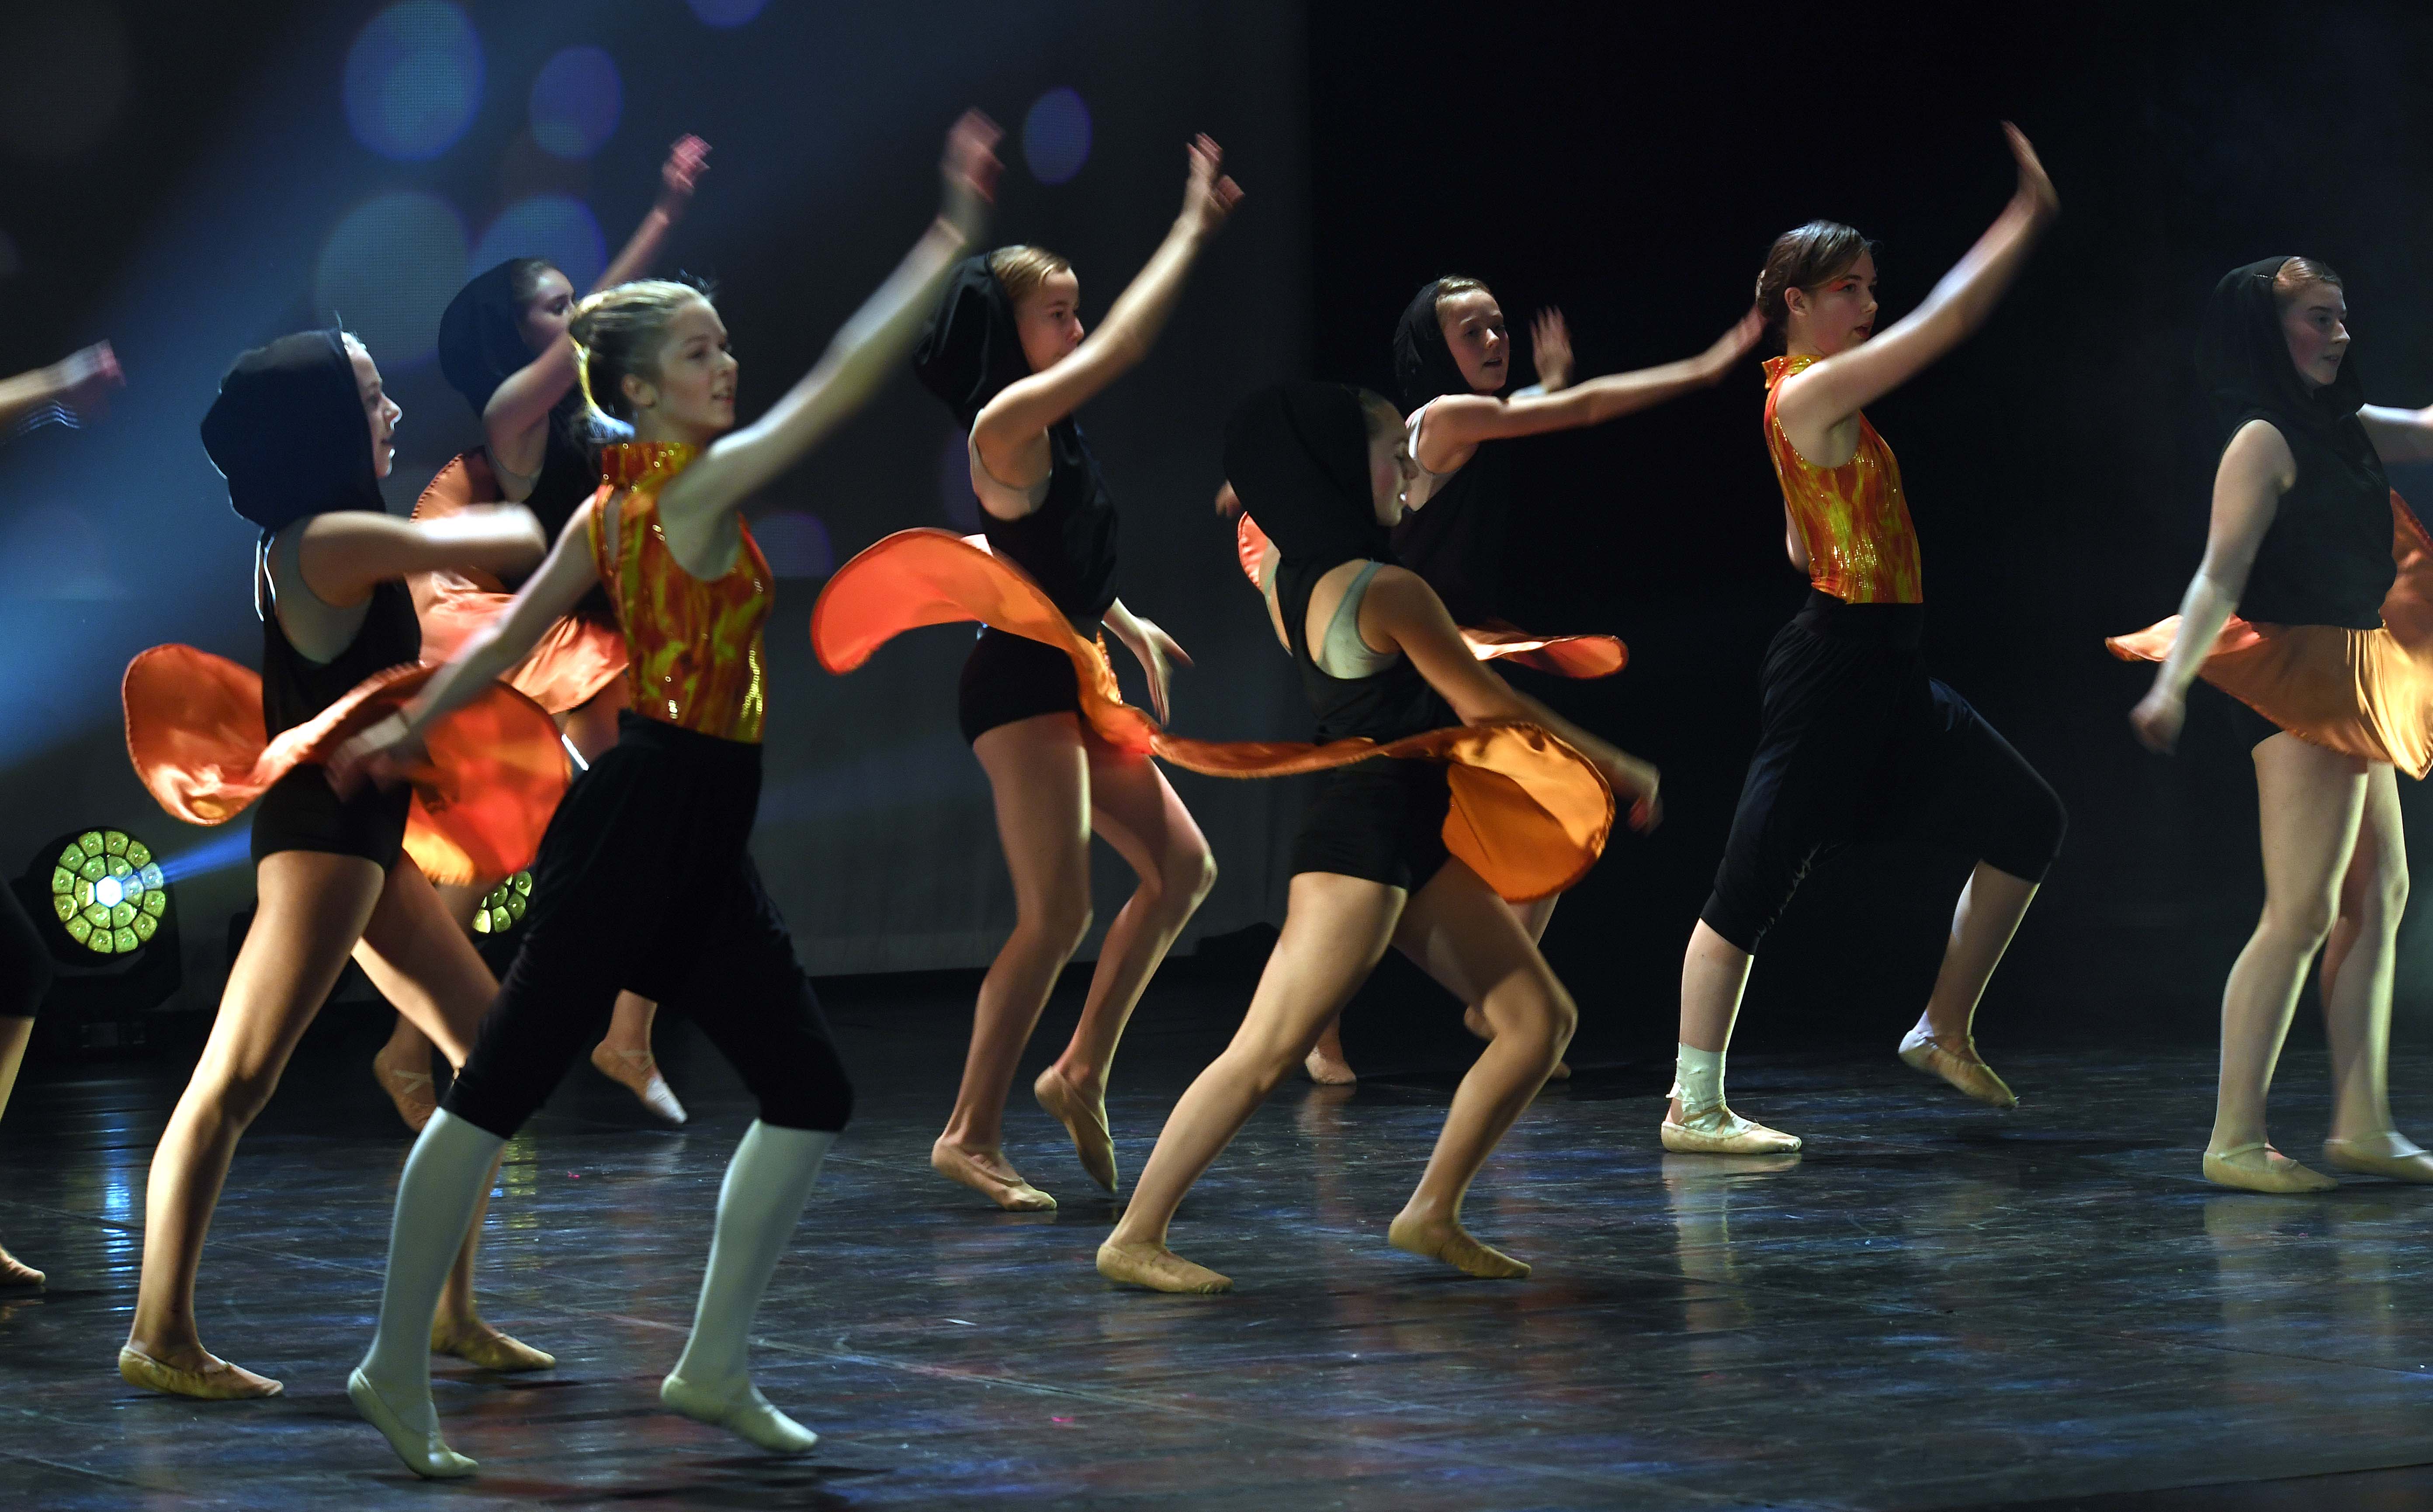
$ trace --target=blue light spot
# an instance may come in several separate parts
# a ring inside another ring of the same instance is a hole
[[[344,75],[345,110],[355,139],[371,151],[395,160],[416,161],[436,159],[463,134],[477,110],[485,68],[479,39],[462,8],[444,0],[404,0],[379,12],[359,33],[349,53]]]
[[[465,229],[452,206],[434,195],[410,190],[380,195],[358,207],[340,222],[324,246],[315,273],[315,303],[320,316],[338,318],[361,339],[378,364],[397,367],[427,358],[435,347],[439,317],[463,280],[467,256]]]
[[[195,850],[159,862],[164,884],[179,882],[197,875],[250,861],[250,822],[215,837]]]
[[[530,101],[531,131],[536,142],[546,151],[561,159],[581,160],[594,155],[614,132],[621,111],[621,82],[615,63],[606,52],[595,46],[573,46],[558,52],[543,66],[533,85]]]
[[[520,200],[505,209],[483,234],[467,267],[476,274],[512,257],[540,257],[556,266],[578,291],[588,289],[607,265],[604,239],[596,217],[583,201],[561,194],[542,194]]]
[[[835,569],[834,554],[828,529],[816,516],[804,512],[778,510],[760,515],[752,521],[752,533],[774,574],[780,578],[825,578]]]
[[[981,509],[972,486],[967,438],[959,433],[949,437],[940,458],[939,485],[944,517],[952,527],[964,534],[976,534],[981,531]]]
[[[756,18],[765,7],[766,0],[689,0],[689,7],[699,21],[713,27],[729,28],[742,25]]]
[[[1033,176],[1043,184],[1063,184],[1077,176],[1088,159],[1092,144],[1092,127],[1088,109],[1078,93],[1070,88],[1058,88],[1041,95],[1027,111],[1023,130],[1023,145],[1026,161]]]

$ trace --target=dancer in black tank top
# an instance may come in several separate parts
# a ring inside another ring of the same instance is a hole
[[[1137,872],[1140,885],[1109,927],[1072,1043],[1033,1085],[1040,1104],[1067,1127],[1087,1174],[1111,1192],[1118,1180],[1103,1107],[1105,1078],[1126,1022],[1156,966],[1215,880],[1207,841],[1148,757],[1114,750],[1081,724],[1074,667],[1062,652],[991,630],[980,635],[961,678],[959,721],[989,777],[1017,906],[1016,926],[984,978],[957,1104],[932,1152],[932,1167],[1012,1211],[1052,1210],[1056,1199],[1026,1181],[1002,1154],[1002,1118],[1015,1066],[1054,984],[1091,926],[1089,836],[1105,838]],[[1129,612],[1114,590],[1117,526],[1113,503],[1074,413],[1148,353],[1200,249],[1240,198],[1211,140],[1193,144],[1183,211],[1152,258],[1086,340],[1078,315],[1080,281],[1065,260],[1036,246],[1010,246],[963,262],[914,354],[915,371],[967,432],[971,474],[991,548],[1034,578],[1085,638],[1109,629],[1141,660],[1158,717],[1165,717],[1170,662],[1189,660],[1158,626]]]
[[[368,791],[341,801],[315,764],[295,769],[261,797],[252,826],[259,906],[230,976],[209,1042],[155,1151],[147,1184],[142,1283],[119,1368],[130,1385],[208,1400],[278,1395],[281,1383],[214,1357],[201,1343],[193,1295],[202,1244],[238,1139],[273,1093],[288,1057],[352,953],[382,992],[461,1066],[497,985],[418,869],[400,853],[411,793]],[[310,720],[373,673],[417,657],[420,637],[402,575],[455,566],[516,569],[538,560],[544,543],[528,511],[504,505],[426,525],[388,516],[376,481],[388,472],[399,407],[386,397],[371,355],[350,336],[321,330],[288,336],[238,359],[203,425],[203,438],[239,513],[262,532],[254,586],[264,620],[263,722],[272,736]],[[472,1309],[468,1236],[434,1326],[434,1347],[496,1369],[547,1368],[554,1360],[494,1331]]]

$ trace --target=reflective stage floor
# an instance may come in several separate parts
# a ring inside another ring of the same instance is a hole
[[[2432,1193],[2358,1180],[2320,1199],[2235,1195],[2197,1177],[2213,1074],[2209,1051],[1991,1053],[2026,1102],[2008,1115],[1965,1103],[1882,1054],[1736,1058],[1731,1088],[1743,1111],[1810,1137],[1805,1159],[1758,1162],[1664,1156],[1655,1136],[1666,1067],[1589,1067],[1531,1110],[1470,1199],[1472,1228],[1538,1266],[1528,1283],[1476,1283],[1387,1249],[1383,1230],[1415,1179],[1451,1089],[1448,1077],[1373,1077],[1347,1092],[1290,1081],[1202,1184],[1176,1227],[1177,1249],[1236,1278],[1235,1296],[1183,1300],[1112,1290],[1090,1268],[1111,1214],[1026,1095],[1011,1120],[1009,1153],[1065,1206],[1059,1215],[1002,1215],[926,1167],[961,1062],[968,983],[837,989],[830,1001],[864,1096],[761,1314],[757,1375],[767,1395],[826,1436],[811,1457],[781,1461],[660,1410],[654,1391],[688,1327],[721,1168],[749,1113],[724,1068],[679,1025],[663,1028],[663,1058],[694,1122],[663,1130],[586,1066],[515,1145],[488,1221],[483,1291],[491,1319],[561,1357],[555,1373],[519,1380],[444,1362],[437,1397],[453,1443],[484,1463],[474,1483],[417,1484],[348,1407],[341,1383],[366,1340],[403,1134],[366,1065],[384,1028],[367,1008],[332,1009],[240,1153],[205,1261],[198,1307],[209,1345],[289,1385],[281,1401],[207,1405],[131,1390],[112,1368],[135,1293],[143,1176],[183,1062],[34,1067],[0,1130],[0,1238],[53,1283],[0,1302],[0,1507],[510,1506],[1394,1508],[2384,1508],[2432,1503],[2433,1412]],[[1111,1114],[1129,1178],[1177,1092],[1228,1033],[1241,987],[1186,980],[1154,989],[1126,1046]],[[2292,1051],[2276,1108],[2283,1147],[2311,1160],[2326,1115],[2322,1053]],[[2433,1056],[2395,1063],[2402,1124],[2427,1134]],[[1059,1045],[1074,1006],[1060,996],[1038,1043]]]

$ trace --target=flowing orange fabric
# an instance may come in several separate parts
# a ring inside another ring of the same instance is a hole
[[[596,570],[617,607],[632,655],[625,671],[635,712],[689,730],[745,743],[760,742],[764,717],[763,627],[774,602],[774,577],[747,526],[738,519],[740,540],[736,565],[714,582],[695,578],[675,562],[657,514],[657,492],[697,457],[697,449],[677,443],[627,443],[603,449],[603,485],[589,518],[589,537]],[[607,512],[616,510],[615,541],[606,539]]]
[[[438,669],[429,665],[398,667],[368,679],[313,720],[270,739],[264,735],[260,677],[249,669],[189,646],[171,644],[144,651],[128,666],[123,685],[128,746],[138,778],[172,817],[198,824],[219,824],[241,811],[296,766],[322,761],[336,745],[400,708]],[[461,884],[510,875],[532,864],[547,824],[568,784],[567,766],[554,721],[528,697],[496,683],[426,732],[429,762],[407,774],[415,791],[403,847],[432,881]]]
[[[891,535],[851,559],[829,579],[813,608],[810,638],[825,668],[839,674],[856,670],[886,640],[915,627],[975,620],[1064,651],[1076,668],[1082,711],[1096,734],[1114,745],[1209,775],[1259,779],[1328,770],[1372,757],[1424,758],[1447,762],[1453,800],[1442,832],[1449,850],[1510,902],[1526,902],[1564,891],[1578,881],[1602,853],[1614,821],[1613,797],[1601,773],[1570,746],[1535,725],[1514,722],[1453,727],[1381,745],[1360,738],[1332,742],[1215,742],[1170,736],[1147,712],[1124,704],[1102,650],[1078,635],[1044,591],[1014,567],[944,531],[915,529]]]
[[[551,624],[532,652],[502,679],[554,715],[577,708],[612,684],[627,665],[627,647],[617,626],[570,615]],[[502,613],[513,596],[497,577],[476,568],[412,574],[408,579],[421,628],[424,660],[443,664],[478,630]],[[458,455],[434,478],[415,505],[413,518],[431,519],[460,513],[470,505],[503,501],[485,451],[478,449]]]
[[[1466,644],[1479,660],[1509,659],[1540,671],[1574,679],[1591,679],[1616,674],[1627,664],[1627,647],[1617,637],[1599,635],[1581,635],[1548,637],[1534,637],[1506,622],[1496,621],[1480,627],[1458,627]],[[1236,527],[1237,554],[1244,572],[1255,589],[1267,593],[1261,567],[1271,543],[1249,514],[1239,515]]]
[[[2384,625],[2375,630],[2251,622],[2234,616],[2226,623],[2198,671],[2203,679],[2242,701],[2286,731],[2318,746],[2368,760],[2385,761],[2419,779],[2433,769],[2433,541],[2400,495],[2392,491],[2393,557],[2399,571],[2382,605]],[[2173,616],[2133,635],[2106,638],[2105,645],[2123,660],[2163,661],[2176,642],[2181,617]]]
[[[1845,603],[1923,603],[1920,552],[1903,493],[1898,466],[1891,450],[1861,413],[1859,444],[1851,460],[1835,468],[1818,467],[1801,456],[1782,431],[1776,409],[1781,382],[1819,360],[1812,354],[1769,358],[1764,365],[1768,387],[1763,411],[1764,435],[1778,482],[1807,555],[1812,586]]]

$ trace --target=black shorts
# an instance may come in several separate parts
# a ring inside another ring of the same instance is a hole
[[[385,790],[367,783],[353,798],[342,801],[331,786],[323,765],[308,764],[296,767],[272,786],[255,805],[250,851],[255,862],[281,851],[303,851],[362,857],[386,872],[400,859],[413,792],[404,785]]]
[[[995,727],[1040,715],[1062,712],[1080,713],[1076,670],[1066,653],[1040,642],[990,628],[982,630],[961,671],[957,709],[962,734],[968,743]]]
[[[1417,892],[1450,858],[1441,834],[1450,805],[1449,776],[1442,762],[1373,758],[1324,774],[1318,793],[1306,810],[1292,850],[1290,873],[1322,872],[1349,875]]]

